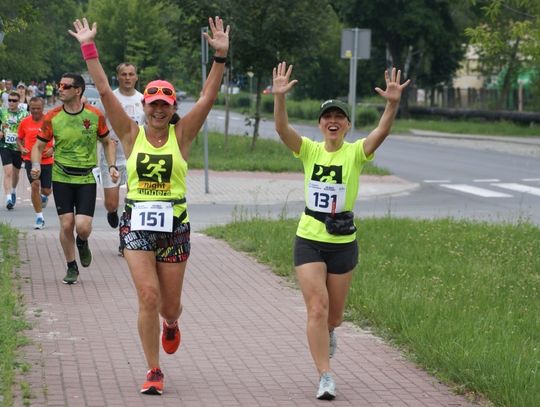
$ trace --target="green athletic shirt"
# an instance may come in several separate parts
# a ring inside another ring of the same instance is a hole
[[[345,201],[343,211],[352,211],[358,194],[360,174],[365,163],[373,160],[374,154],[366,157],[363,146],[365,138],[352,143],[344,142],[341,148],[335,152],[326,152],[323,142],[315,142],[303,136],[299,154],[294,153],[295,157],[299,158],[303,163],[305,178],[305,193],[306,205],[308,201],[308,186],[311,181],[327,182],[333,184],[344,184],[346,188]],[[300,237],[321,242],[336,243],[347,243],[356,240],[356,234],[338,236],[329,234],[326,230],[325,224],[309,215],[302,213],[296,234]]]
[[[95,179],[91,171],[88,175],[67,175],[60,166],[82,169],[90,169],[97,166],[97,144],[98,138],[105,138],[109,133],[103,113],[92,105],[84,104],[82,110],[77,113],[69,113],[64,110],[63,106],[59,106],[50,110],[43,118],[43,127],[36,138],[47,143],[54,137],[54,163],[51,177],[53,181],[77,184],[88,184],[95,183]]]
[[[147,140],[144,126],[140,126],[133,148],[126,162],[127,182],[128,191],[127,198],[136,201],[172,201],[185,198],[186,186],[185,178],[188,166],[181,154],[177,140],[174,125],[169,125],[168,139],[162,147],[155,147]],[[178,216],[187,209],[187,204],[174,204],[174,216]],[[186,217],[183,222],[188,222],[190,217]]]
[[[7,109],[0,109],[0,121],[4,135],[4,137],[0,138],[0,149],[7,149],[15,151],[18,151],[18,147],[16,142],[18,135],[18,128],[19,124],[29,113],[25,110],[19,110],[16,112],[12,112]]]

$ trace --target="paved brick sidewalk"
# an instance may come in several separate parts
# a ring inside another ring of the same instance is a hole
[[[26,333],[34,343],[21,350],[32,367],[26,378],[33,392],[32,406],[274,406],[330,405],[314,398],[318,379],[307,346],[304,332],[305,312],[301,294],[270,272],[268,268],[233,250],[224,243],[196,233],[192,235],[193,249],[186,276],[183,298],[184,312],[181,319],[182,346],[175,356],[162,353],[162,367],[165,374],[165,394],[161,397],[140,395],[138,391],[146,370],[136,326],[137,301],[125,261],[116,255],[116,233],[107,231],[94,231],[90,241],[94,261],[88,269],[81,269],[80,283],[71,287],[61,284],[65,266],[56,230],[30,231],[20,242],[22,289],[27,307],[27,317],[34,327]],[[408,362],[396,351],[368,333],[346,324],[338,330],[339,349],[332,363],[336,378],[338,395],[332,406],[469,406],[464,398],[454,395],[434,379]],[[15,406],[23,406],[19,394]]]

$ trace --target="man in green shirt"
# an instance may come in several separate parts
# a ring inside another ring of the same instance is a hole
[[[79,272],[75,256],[75,245],[78,250],[82,267],[89,267],[92,258],[88,242],[92,229],[92,222],[95,209],[97,172],[93,171],[97,165],[97,141],[102,141],[109,167],[109,173],[114,181],[119,177],[115,162],[115,154],[113,142],[108,136],[108,130],[103,113],[95,107],[80,101],[85,89],[85,83],[81,75],[68,73],[63,75],[59,84],[59,97],[63,105],[53,108],[45,115],[42,127],[31,153],[32,168],[31,173],[34,178],[38,178],[40,174],[40,160],[44,149],[49,140],[54,139],[55,157],[52,173],[53,194],[60,223],[60,239],[67,264],[67,273],[63,280],[64,284],[74,284],[78,281]],[[76,239],[73,232],[77,233]]]

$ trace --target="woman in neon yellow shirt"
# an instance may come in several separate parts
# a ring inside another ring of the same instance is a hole
[[[305,193],[306,207],[297,228],[294,252],[295,271],[307,308],[307,336],[312,357],[320,376],[316,398],[331,400],[336,396],[335,383],[331,373],[329,359],[334,355],[337,345],[334,329],[342,323],[346,299],[352,279],[352,273],[358,262],[358,248],[352,211],[357,197],[360,173],[364,164],[373,159],[373,154],[389,133],[400,101],[402,90],[409,84],[409,80],[400,85],[401,72],[394,69],[385,72],[386,89],[375,88],[376,92],[386,99],[386,106],[378,125],[366,138],[350,143],[343,140],[351,127],[349,106],[336,98],[321,103],[319,114],[319,126],[325,141],[318,143],[300,135],[289,123],[286,108],[285,96],[298,81],[291,80],[292,66],[282,62],[273,71],[273,83],[275,127],[281,139],[297,158],[302,159],[305,176]]]
[[[182,311],[181,294],[185,270],[190,251],[190,228],[185,199],[185,177],[187,170],[187,160],[191,145],[214,103],[222,80],[229,46],[229,26],[225,27],[221,18],[209,19],[211,34],[204,34],[209,44],[215,51],[213,64],[199,98],[190,112],[173,124],[177,106],[175,89],[168,81],[158,80],[148,83],[143,94],[143,107],[146,117],[146,125],[140,126],[129,117],[109,86],[107,77],[100,63],[94,41],[97,29],[95,22],[91,27],[85,18],[74,22],[75,31],[69,31],[81,44],[81,50],[89,72],[93,79],[110,122],[121,142],[127,159],[126,166],[128,178],[127,206],[120,222],[120,233],[124,246],[124,254],[137,290],[139,305],[138,325],[139,332],[149,371],[140,392],[147,394],[162,394],[164,376],[160,369],[159,352],[160,314],[164,320],[161,342],[166,353],[175,353],[180,344],[180,333],[177,322]]]

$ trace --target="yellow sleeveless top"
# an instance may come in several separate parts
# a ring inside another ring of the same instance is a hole
[[[176,136],[174,126],[170,124],[167,140],[162,147],[154,147],[147,139],[145,133],[144,126],[140,126],[132,151],[126,162],[127,182],[128,190],[126,199],[134,201],[173,201],[184,200],[184,202],[174,204],[174,216],[178,216],[188,208],[185,202],[187,163],[182,157]],[[187,217],[183,222],[189,222]]]

